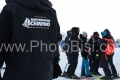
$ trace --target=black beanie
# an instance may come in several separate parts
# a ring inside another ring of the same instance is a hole
[[[93,35],[95,36],[99,36],[99,33],[98,32],[94,32]]]
[[[73,34],[77,34],[78,36],[79,32],[78,33],[79,28],[77,27],[73,27],[71,31],[72,31]]]

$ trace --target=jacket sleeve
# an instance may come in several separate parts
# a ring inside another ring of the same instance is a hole
[[[107,42],[105,40],[101,40],[99,46],[99,50],[100,54],[103,50],[106,50],[106,46]]]
[[[92,47],[92,37],[91,37],[88,42],[88,46],[91,47]]]
[[[60,26],[57,18],[57,14],[55,10],[54,9],[55,13],[56,19],[57,24],[56,22],[57,30],[57,45],[58,43],[59,42],[62,40],[62,36],[60,32]],[[59,50],[59,44],[57,47],[57,51],[55,57],[60,57]]]
[[[0,67],[2,67],[3,63],[4,62],[7,51],[6,51],[4,46],[6,45],[7,47],[7,45],[10,41],[11,35],[11,23],[12,25],[11,20],[11,14],[7,6],[5,6],[2,11],[0,15]]]

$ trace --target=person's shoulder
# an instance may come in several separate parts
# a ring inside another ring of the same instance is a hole
[[[52,11],[56,13],[56,10],[53,8],[51,8]]]
[[[13,2],[12,2],[8,4],[3,7],[4,12],[5,11],[9,11],[13,9],[17,4]]]
[[[103,37],[100,41],[100,43],[106,43],[107,42]]]
[[[87,41],[89,42],[92,42],[93,41],[93,37],[89,37],[91,38]]]
[[[57,14],[55,9],[54,8],[50,8],[50,11],[52,11],[52,13],[56,15]]]

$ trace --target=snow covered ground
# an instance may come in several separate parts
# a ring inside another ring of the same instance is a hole
[[[119,74],[120,72],[120,48],[116,48],[114,57],[113,58],[114,63]],[[64,52],[62,52],[60,53],[61,57],[60,55],[61,60],[60,61],[60,65],[62,69],[63,72],[64,70],[64,68],[67,62],[67,60],[66,56]],[[78,64],[75,74],[79,76],[80,76],[81,62],[81,53],[79,56]],[[56,79],[53,80],[64,80],[65,79],[66,80],[66,78],[62,78],[60,77]],[[103,71],[100,67],[99,72],[103,75],[104,75]],[[119,80],[120,80],[120,79],[116,79]],[[67,78],[67,80],[68,80],[68,79]]]
[[[114,58],[114,63],[117,69],[118,73],[120,73],[120,48],[116,48]],[[67,60],[66,56],[64,52],[60,52],[60,56],[61,54],[60,58],[61,60],[60,61],[60,65],[62,69],[63,72],[64,70],[64,68],[67,62]],[[77,74],[79,77],[80,75],[81,61],[81,53],[79,56],[78,64],[75,74]],[[58,77],[60,78],[54,79],[55,80],[67,80],[69,79]],[[102,69],[99,69],[99,71],[103,76],[104,74]],[[2,70],[2,75],[4,72],[4,70]],[[120,79],[119,78],[119,80],[120,80]]]

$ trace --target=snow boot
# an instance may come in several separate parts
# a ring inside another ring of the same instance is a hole
[[[81,78],[75,75],[71,75],[73,76],[66,76],[66,78],[73,79],[79,79]]]
[[[67,75],[67,73],[65,72],[60,76],[62,77],[66,77]]]

